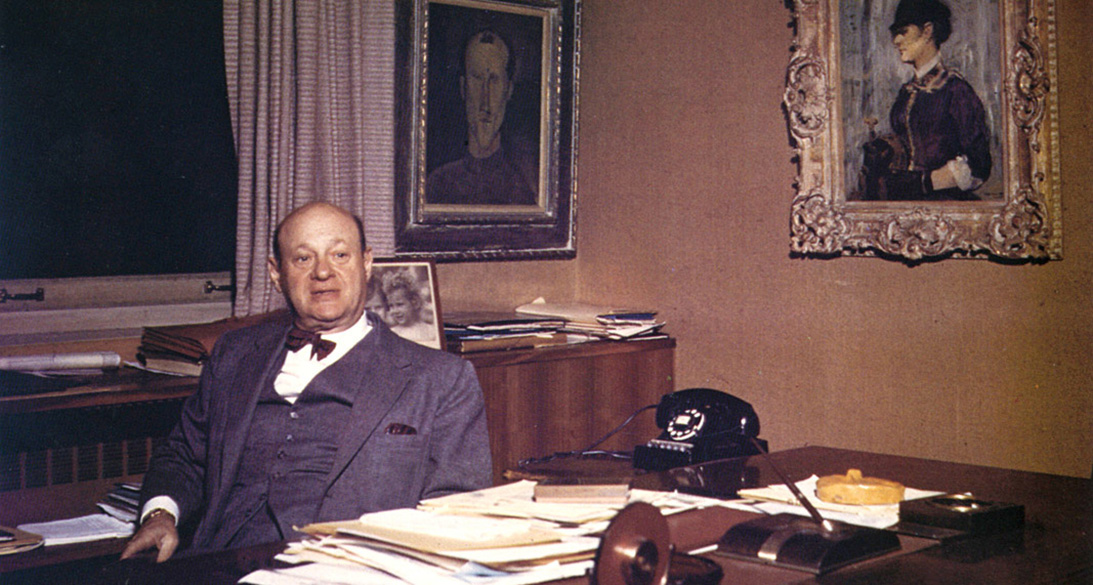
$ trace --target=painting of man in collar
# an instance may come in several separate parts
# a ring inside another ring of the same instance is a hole
[[[539,51],[543,25],[541,19],[520,14],[483,10],[434,2],[430,4],[430,78],[428,107],[425,204],[447,205],[510,206],[537,206],[540,200],[540,74]]]

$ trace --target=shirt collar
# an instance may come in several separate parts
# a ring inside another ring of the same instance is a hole
[[[915,80],[920,81],[937,66],[938,66],[941,60],[940,50],[933,58],[920,68],[916,68],[915,73]]]
[[[324,364],[330,364],[335,362],[343,356],[365,337],[373,328],[367,318],[367,313],[364,313],[353,325],[343,331],[332,333],[322,333],[320,337],[335,343],[335,349],[327,356],[319,361]],[[299,351],[308,350],[306,355],[310,355],[310,347],[305,347]]]
[[[344,344],[351,347],[361,340],[371,331],[372,327],[368,322],[366,313],[362,313],[362,316],[351,326],[345,330],[334,333],[325,333],[321,335],[323,339],[327,339],[334,342],[339,345]]]

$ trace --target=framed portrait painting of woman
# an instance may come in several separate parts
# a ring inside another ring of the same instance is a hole
[[[1053,89],[1055,76],[1053,0],[793,0],[797,34],[789,67],[783,104],[797,152],[798,176],[791,220],[792,252],[809,256],[872,255],[914,262],[955,257],[1033,261],[1061,258],[1061,220],[1058,190],[1058,151]]]

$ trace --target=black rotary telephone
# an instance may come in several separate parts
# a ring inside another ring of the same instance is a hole
[[[658,437],[634,449],[633,466],[640,469],[659,470],[689,465],[711,460],[758,454],[758,450],[750,443],[749,438],[758,437],[760,426],[757,414],[748,402],[726,393],[708,388],[692,388],[665,395],[657,407],[656,423],[663,431]],[[762,444],[766,442],[756,439]]]

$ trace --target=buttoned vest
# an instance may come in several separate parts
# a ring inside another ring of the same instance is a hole
[[[354,360],[349,357],[358,351],[359,347],[316,376],[292,405],[277,394],[273,386],[274,377],[270,377],[260,393],[234,485],[231,489],[224,518],[219,524],[224,527],[236,527],[231,534],[217,534],[214,540],[229,548],[287,539],[298,535],[293,527],[301,527],[314,521],[325,491],[329,474],[333,466],[342,430],[348,425],[357,388],[344,383],[344,380],[359,378],[359,372],[352,372]]]

